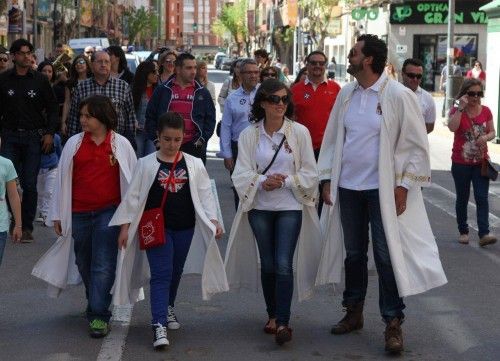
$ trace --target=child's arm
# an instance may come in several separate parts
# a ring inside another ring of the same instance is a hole
[[[13,230],[12,238],[14,242],[19,242],[21,238],[22,234],[21,208],[20,198],[17,188],[16,180],[14,179],[7,182],[6,185],[7,193],[9,201],[12,211],[15,223]]]
[[[126,223],[121,225],[120,231],[118,239],[118,247],[119,249],[123,249],[127,247],[128,236],[128,232],[130,225],[130,223]]]

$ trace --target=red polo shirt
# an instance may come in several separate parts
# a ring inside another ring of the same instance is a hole
[[[340,86],[333,80],[326,80],[322,83],[315,90],[310,82],[303,81],[296,84],[291,88],[295,110],[295,120],[308,128],[310,132],[314,150],[319,150],[320,148],[327,122],[337,96],[340,90]]]
[[[119,164],[112,152],[111,143],[111,131],[109,131],[104,141],[98,145],[91,139],[90,133],[85,133],[80,147],[76,153],[73,159],[72,198],[72,212],[83,212],[99,210],[113,205],[117,205],[121,202],[120,183]]]
[[[182,88],[175,79],[172,88],[172,95],[170,105],[168,111],[177,112],[183,117],[185,126],[183,144],[192,141],[199,134],[198,128],[191,118],[191,115],[193,106],[195,86],[194,82],[186,87]]]

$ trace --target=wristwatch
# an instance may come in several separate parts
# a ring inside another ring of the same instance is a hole
[[[460,102],[459,100],[455,100],[454,102],[454,106],[456,107],[459,112],[463,112],[464,108],[460,108]]]

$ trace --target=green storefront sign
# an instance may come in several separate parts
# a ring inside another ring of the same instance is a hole
[[[447,24],[448,20],[448,1],[434,1],[432,2],[409,2],[401,4],[391,4],[390,9],[390,24]],[[479,10],[481,6],[487,3],[487,0],[478,0],[474,1],[457,1],[455,12],[455,24],[486,24],[488,20],[487,16],[484,12]]]

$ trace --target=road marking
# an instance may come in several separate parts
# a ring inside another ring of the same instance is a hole
[[[456,219],[455,204],[456,194],[441,186],[433,182],[430,187],[424,188],[423,194],[424,200],[445,212],[454,219]],[[476,218],[476,205],[469,201],[468,204],[468,219],[469,227],[477,231],[478,229]],[[480,252],[494,262],[500,265],[500,257],[479,246],[477,242],[471,242],[469,245]],[[500,218],[489,212],[489,220],[490,228],[496,227],[500,227]]]
[[[111,331],[103,340],[100,352],[97,357],[97,361],[117,361],[121,360],[125,345],[125,341],[127,336],[131,318],[133,307],[132,305],[127,305],[123,306],[114,306],[113,311],[113,315],[111,321]]]

